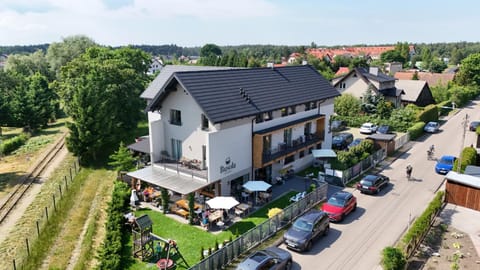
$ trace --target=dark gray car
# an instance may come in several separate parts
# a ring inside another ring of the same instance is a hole
[[[287,251],[273,246],[265,249],[257,251],[252,254],[238,265],[236,269],[239,270],[261,270],[265,269],[278,270],[290,270],[292,265],[292,255]]]
[[[328,216],[325,212],[318,210],[311,210],[297,219],[284,235],[284,241],[288,248],[298,251],[307,251],[311,249],[313,242],[318,236],[322,235],[326,235],[328,233],[330,224]]]

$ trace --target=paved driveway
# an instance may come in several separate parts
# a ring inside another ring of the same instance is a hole
[[[474,134],[466,132],[465,140],[462,140],[462,121],[466,113],[470,114],[470,119],[480,119],[480,111],[476,102],[454,115],[442,125],[439,133],[426,135],[411,144],[414,145],[392,163],[384,167],[382,173],[390,177],[391,185],[376,196],[365,195],[349,188],[358,199],[358,210],[345,218],[344,222],[337,224],[332,224],[329,235],[318,240],[311,251],[304,253],[292,252],[295,263],[293,269],[380,269],[381,252],[385,247],[394,245],[415,218],[419,216],[433,198],[435,193],[443,185],[444,177],[435,173],[434,168],[435,160],[427,160],[426,152],[431,143],[436,145],[436,155],[451,154],[457,156],[463,148],[473,143]],[[405,174],[405,168],[408,163],[413,165],[413,181],[407,181]],[[472,219],[456,214],[464,211],[458,211],[454,213],[460,217],[451,219],[469,222]],[[452,224],[462,230],[468,233],[468,229]]]

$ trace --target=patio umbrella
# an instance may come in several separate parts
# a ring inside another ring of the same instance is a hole
[[[254,180],[246,182],[242,187],[251,192],[255,192],[255,196],[254,199],[256,205],[256,203],[257,192],[264,192],[268,190],[271,186],[270,184],[265,182],[266,181],[257,181]]]
[[[238,205],[239,203],[236,199],[230,196],[218,196],[206,201],[206,203],[210,208],[219,209],[224,209],[228,210]]]
[[[259,181],[251,180],[253,181],[249,181],[244,184],[243,187],[244,188],[252,192],[256,192],[259,191],[264,192],[268,190],[271,186],[270,184],[264,181]]]

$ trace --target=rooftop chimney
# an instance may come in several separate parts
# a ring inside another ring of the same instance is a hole
[[[378,76],[379,70],[379,68],[377,67],[370,67],[369,69],[369,73],[374,75],[377,76]]]
[[[267,66],[268,68],[272,68],[273,70],[274,66],[274,63],[272,62],[267,62]]]
[[[308,65],[308,61],[307,60],[303,60],[302,63],[302,65]]]

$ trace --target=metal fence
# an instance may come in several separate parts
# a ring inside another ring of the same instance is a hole
[[[235,259],[244,253],[259,245],[278,231],[290,224],[294,219],[327,198],[328,184],[326,183],[321,183],[316,189],[309,193],[302,199],[288,206],[279,214],[269,219],[230,242],[226,244],[221,248],[189,269],[200,270],[221,269],[229,264]]]
[[[62,181],[58,183],[58,189],[51,194],[51,200],[45,203],[42,210],[42,214],[38,218],[35,223],[31,224],[30,233],[25,235],[25,244],[24,248],[17,248],[13,256],[12,263],[12,269],[22,269],[28,257],[32,251],[31,248],[35,243],[41,235],[44,229],[48,229],[46,226],[50,218],[54,215],[57,210],[58,206],[64,195],[66,195],[69,190],[69,187],[72,183],[76,175],[80,169],[79,163],[77,158],[73,163],[69,169],[69,174],[64,176]]]
[[[336,170],[326,169],[325,175],[323,176],[326,182],[339,186],[344,186],[353,179],[360,175],[367,170],[375,166],[386,157],[386,152],[384,148],[379,150],[353,166],[347,169],[342,171]]]

